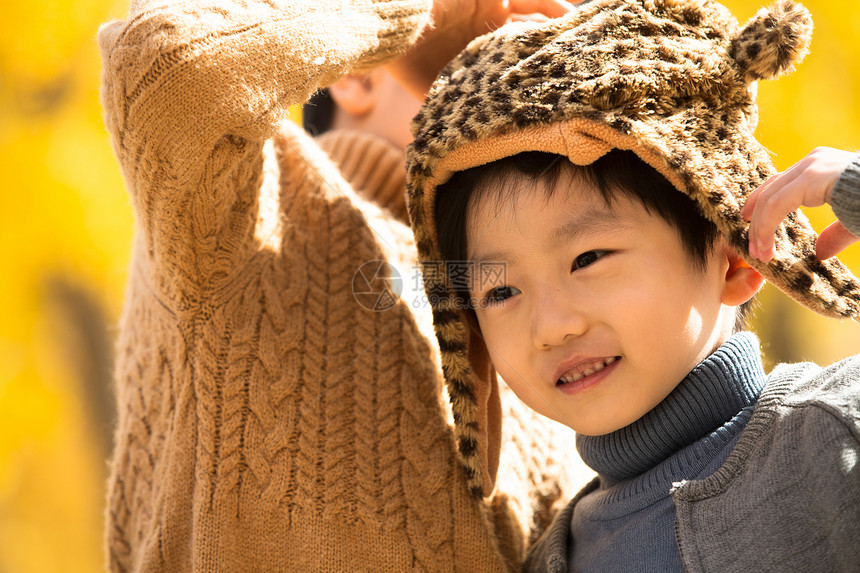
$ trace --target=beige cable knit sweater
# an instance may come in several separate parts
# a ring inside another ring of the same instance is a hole
[[[426,1],[308,0],[294,1],[210,0],[175,3],[133,1],[127,20],[104,25],[99,34],[104,63],[102,95],[107,124],[136,214],[137,231],[117,355],[118,424],[107,508],[108,566],[117,571],[504,571],[519,567],[527,540],[546,526],[552,504],[572,493],[555,479],[568,477],[557,463],[559,449],[571,450],[569,436],[505,398],[501,464],[495,492],[487,501],[472,498],[456,455],[427,308],[414,309],[405,296],[389,310],[374,312],[357,303],[351,288],[355,272],[365,261],[386,260],[408,269],[416,257],[410,231],[381,208],[359,197],[316,143],[285,119],[288,108],[348,70],[375,66],[408,47],[429,19]]]

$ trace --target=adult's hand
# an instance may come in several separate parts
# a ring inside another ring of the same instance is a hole
[[[574,5],[583,1],[547,0],[434,0],[432,9],[433,23],[424,33],[418,43],[406,54],[398,58],[388,65],[389,72],[411,92],[422,100],[439,71],[464,48],[474,38],[491,31],[510,21],[517,20],[534,20],[539,21],[562,16],[574,9]]]
[[[774,257],[774,234],[777,227],[789,213],[802,206],[816,207],[830,202],[830,196],[833,185],[854,157],[855,153],[819,146],[797,163],[785,171],[771,177],[749,195],[740,213],[746,220],[751,221],[749,229],[749,251],[752,256],[766,262]],[[822,260],[831,257],[860,239],[849,231],[837,220],[822,231],[816,245],[816,256]]]

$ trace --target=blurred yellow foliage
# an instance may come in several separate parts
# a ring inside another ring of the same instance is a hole
[[[0,24],[0,171],[4,177],[4,190],[0,197],[0,390],[0,572],[94,571],[102,569],[102,514],[110,416],[93,406],[92,383],[110,385],[97,366],[81,367],[92,347],[93,327],[105,312],[111,335],[120,311],[134,221],[102,122],[98,101],[99,59],[95,37],[99,23],[124,16],[125,6],[108,0],[32,0],[6,5]],[[817,26],[811,54],[793,75],[760,85],[760,140],[774,152],[777,166],[784,170],[818,144],[858,150],[860,141],[860,13],[855,0],[807,0]],[[765,290],[756,324],[770,358],[811,359],[825,364],[858,351],[860,331],[855,323],[838,324],[815,316],[770,290]],[[759,2],[729,0],[725,2],[743,22],[759,8]],[[818,230],[833,219],[828,207],[808,212]],[[860,270],[860,248],[854,246],[842,257],[853,269]]]
[[[108,16],[112,5],[104,0],[62,1],[37,0],[6,5],[0,27],[0,170],[6,179],[0,201],[0,323],[0,570],[21,572],[92,571],[103,569],[102,542],[103,485],[109,439],[96,434],[110,429],[92,423],[72,350],[82,350],[80,324],[68,322],[70,317],[56,303],[56,283],[65,283],[83,292],[115,318],[120,307],[133,222],[123,187],[102,123],[98,97],[99,61],[95,41],[96,27]]]

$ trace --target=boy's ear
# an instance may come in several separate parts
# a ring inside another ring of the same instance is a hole
[[[727,262],[722,297],[722,303],[728,306],[738,306],[750,300],[762,286],[765,281],[764,277],[748,265],[744,259],[733,249],[724,242],[722,249]]]
[[[341,78],[329,87],[329,93],[339,108],[348,114],[355,117],[361,117],[371,112],[376,102],[377,92],[374,88],[375,79],[371,73],[366,74],[349,74]]]

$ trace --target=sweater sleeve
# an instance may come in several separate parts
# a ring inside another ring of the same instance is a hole
[[[127,20],[105,24],[98,34],[103,59],[102,98],[106,122],[130,195],[144,248],[137,248],[151,280],[164,299],[177,299],[177,289],[187,301],[200,297],[203,290],[217,288],[217,278],[240,266],[251,245],[263,162],[262,145],[287,117],[289,105],[302,103],[311,93],[349,71],[378,65],[409,48],[429,20],[428,0],[201,0],[167,3],[157,0],[133,0]]]
[[[831,203],[835,214],[845,227],[854,234],[860,236],[860,154],[859,152],[837,180],[832,190]]]

